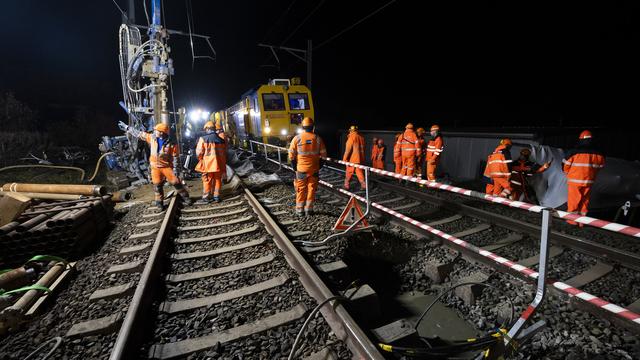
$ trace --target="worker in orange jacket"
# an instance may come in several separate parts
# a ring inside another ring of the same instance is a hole
[[[225,140],[218,135],[214,130],[215,126],[212,121],[208,121],[204,126],[206,134],[198,139],[196,147],[196,154],[199,161],[195,168],[195,171],[202,173],[203,191],[202,202],[208,203],[212,201],[219,202],[223,176],[226,172],[226,145]]]
[[[289,149],[289,159],[296,174],[294,184],[296,192],[296,204],[295,211],[298,216],[306,215],[308,216],[313,214],[313,207],[319,179],[319,170],[324,162],[323,158],[327,156],[326,149],[323,141],[319,136],[314,133],[314,123],[312,118],[305,117],[302,122],[302,127],[304,132],[295,136],[292,140]]]
[[[384,165],[386,149],[383,139],[377,139],[377,141],[373,148],[372,153],[372,167],[377,169],[384,170]]]
[[[155,205],[161,212],[164,208],[164,197],[163,184],[165,180],[172,184],[186,205],[191,205],[192,202],[187,191],[184,187],[181,180],[176,176],[173,167],[178,164],[178,147],[169,138],[169,134],[170,130],[168,125],[162,123],[158,124],[154,127],[154,132],[150,134],[137,130],[121,121],[117,124],[121,129],[148,143],[150,147],[150,157],[149,157],[151,177],[154,188],[154,193]]]
[[[402,170],[402,162],[401,145],[402,133],[398,133],[395,137],[394,148],[394,155],[395,171],[397,174],[401,174]]]
[[[488,156],[487,163],[484,173],[484,177],[490,177],[493,183],[492,195],[506,198],[510,197],[512,191],[510,183],[510,179],[512,168],[512,161],[510,151],[513,142],[508,138],[506,138],[501,140],[499,145],[492,154]]]
[[[567,211],[577,213],[583,215],[587,215],[591,192],[591,187],[595,181],[597,174],[605,165],[605,158],[603,154],[595,149],[592,145],[592,135],[590,131],[584,130],[579,136],[577,147],[568,152],[563,160],[563,170],[567,177],[568,189]],[[569,224],[576,225],[575,221],[568,221]]]
[[[511,200],[523,200],[530,203],[535,202],[535,195],[528,183],[531,177],[536,174],[542,173],[548,169],[550,165],[550,161],[541,165],[530,160],[531,151],[526,148],[521,149],[519,158],[513,163],[510,181],[512,189]]]
[[[364,163],[365,159],[364,149],[365,145],[364,138],[358,132],[358,127],[354,125],[350,127],[343,157],[343,161],[358,164]],[[366,189],[366,186],[364,174],[364,170],[362,169],[351,166],[347,166],[345,179],[344,188],[348,190],[350,181],[355,171],[357,177],[359,181],[362,190]]]
[[[426,148],[425,135],[426,132],[424,128],[421,127],[416,130],[416,134],[418,139],[418,143],[420,147],[420,151],[416,159],[416,164],[415,175],[413,175],[419,179],[422,179],[422,175],[425,169],[426,152]]]
[[[444,145],[442,137],[440,133],[440,127],[437,125],[432,125],[430,132],[431,138],[427,145],[426,154],[427,176],[428,181],[436,181],[436,170],[443,151]]]
[[[378,138],[374,137],[372,139],[371,157],[371,167],[374,167],[373,163],[374,161],[374,152],[377,152],[377,142]]]
[[[416,160],[422,151],[416,134],[413,128],[413,123],[409,123],[405,126],[405,130],[400,140],[402,161],[402,169],[401,174],[403,175],[414,176],[416,168]]]

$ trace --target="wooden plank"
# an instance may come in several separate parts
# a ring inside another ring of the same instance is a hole
[[[49,287],[51,291],[46,293],[42,296],[39,297],[36,301],[26,313],[25,316],[30,317],[36,314],[41,305],[48,299],[50,295],[55,294],[56,290],[67,277],[75,270],[75,266],[76,262],[70,262],[67,267]]]
[[[5,192],[3,197],[0,198],[0,226],[5,225],[15,220],[30,204],[31,198],[21,194],[17,193],[9,192]]]
[[[150,358],[163,360],[186,356],[186,355],[212,347],[219,343],[224,344],[248,336],[287,324],[300,319],[306,314],[307,309],[304,304],[298,304],[289,311],[280,312],[252,323],[225,330],[212,334],[197,338],[189,339],[167,344],[157,344],[152,346],[149,351]]]
[[[274,278],[249,286],[216,295],[191,299],[174,301],[172,302],[163,302],[160,306],[160,311],[166,313],[172,314],[195,309],[212,305],[264,291],[280,286],[286,283],[289,279],[288,275],[282,274]]]

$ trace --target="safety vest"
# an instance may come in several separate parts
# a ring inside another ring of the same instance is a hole
[[[386,146],[384,145],[380,146],[376,145],[374,146],[375,152],[375,156],[372,158],[375,160],[379,160],[381,161],[385,159],[385,154]]]
[[[289,155],[289,159],[297,161],[297,167],[296,171],[303,172],[314,172],[319,170],[320,157],[327,157],[326,148],[321,138],[313,132],[303,132],[303,133],[295,136],[292,140],[288,151]]]
[[[222,138],[215,134],[208,134],[200,137],[196,146],[196,154],[199,160],[199,161],[195,168],[195,171],[207,173],[226,171],[226,143]]]
[[[509,178],[511,174],[509,167],[509,165],[512,161],[511,159],[507,159],[504,152],[508,151],[504,145],[499,145],[494,151],[493,153],[488,156],[487,163],[485,170],[484,175],[485,176],[493,178]]]
[[[402,157],[416,156],[420,155],[421,148],[416,134],[412,129],[406,129],[402,136],[400,140],[401,150]]]
[[[605,157],[599,152],[593,149],[587,148],[575,149],[569,152],[563,162],[563,170],[566,174],[568,184],[576,186],[589,186],[594,183],[598,171],[604,167],[605,161]]]
[[[527,178],[532,177],[534,174],[543,172],[548,168],[531,161],[517,160],[514,164],[512,168],[511,174],[512,174],[510,181],[513,184],[517,186],[527,186]]]
[[[150,148],[150,156],[149,160],[151,168],[173,168],[173,158],[178,155],[178,150],[176,145],[170,142],[169,138],[166,138],[163,143],[163,146],[159,149],[157,137],[153,134],[143,133],[141,137],[149,144]]]
[[[357,164],[362,164],[365,159],[364,149],[365,143],[364,138],[356,132],[351,132],[347,138],[343,160],[349,162]]]
[[[427,161],[437,159],[440,154],[442,153],[444,146],[442,137],[439,135],[434,138],[435,139],[430,139],[427,145],[426,156]]]

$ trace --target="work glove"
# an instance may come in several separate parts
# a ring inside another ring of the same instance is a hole
[[[123,131],[127,131],[129,126],[125,123],[123,121],[119,121],[117,125],[118,125],[119,128]]]

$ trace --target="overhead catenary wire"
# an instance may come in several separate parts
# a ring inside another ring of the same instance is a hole
[[[313,48],[313,50],[319,49],[321,47],[334,40],[338,37],[345,33],[369,18],[373,16],[387,7],[391,5],[397,1],[398,0],[392,0],[387,3],[373,12],[351,25],[344,29],[328,39],[322,42],[318,45]]]
[[[118,4],[116,1],[117,0],[112,0],[115,5],[118,9],[123,17],[128,21],[128,17],[127,15]]]
[[[280,46],[284,45],[289,39],[295,35],[300,28],[311,18],[320,7],[324,4],[326,0],[322,0],[298,25],[280,44]]]

